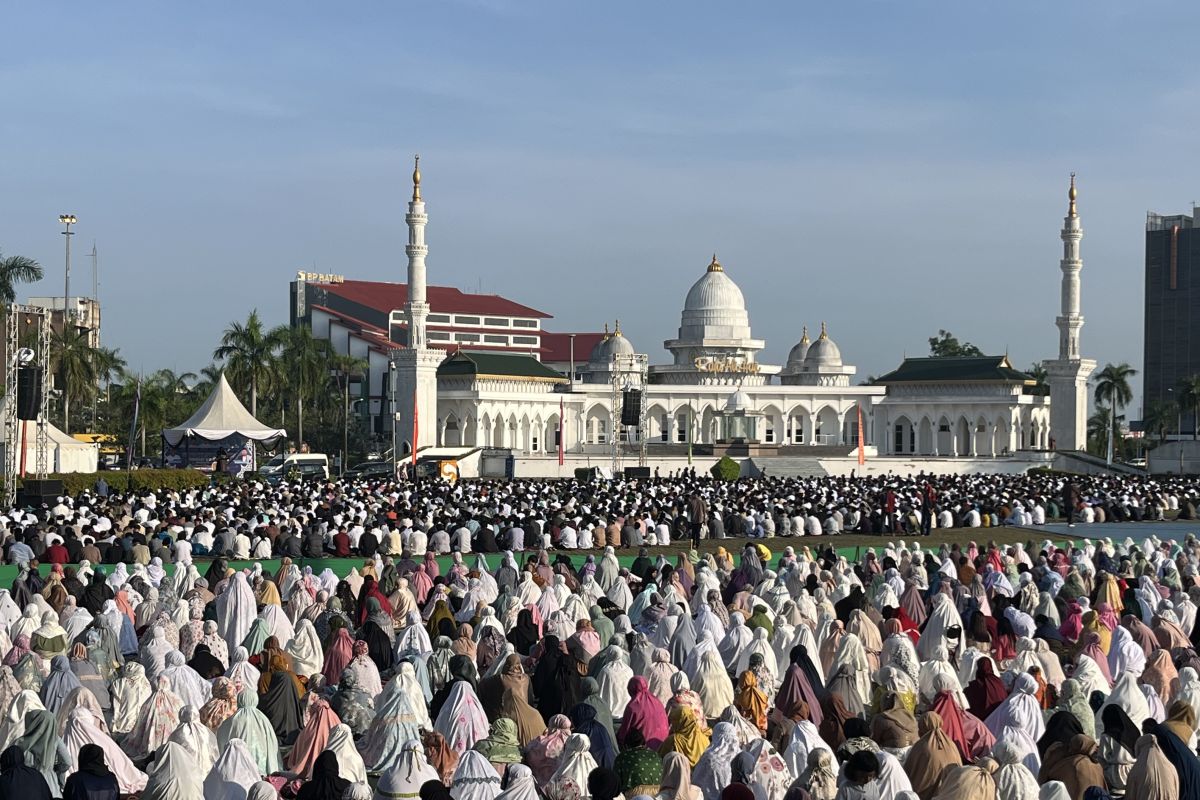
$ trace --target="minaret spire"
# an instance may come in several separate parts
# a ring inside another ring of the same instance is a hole
[[[1051,437],[1055,448],[1063,450],[1083,450],[1086,446],[1086,424],[1088,412],[1088,379],[1095,368],[1095,361],[1082,358],[1079,333],[1085,321],[1081,311],[1081,280],[1082,261],[1080,249],[1083,232],[1077,206],[1076,176],[1072,171],[1068,193],[1069,204],[1060,235],[1063,245],[1063,256],[1060,261],[1061,279],[1060,315],[1056,319],[1059,335],[1058,358],[1045,362],[1050,387]]]
[[[1061,299],[1061,313],[1056,323],[1060,330],[1059,359],[1079,359],[1079,346],[1080,330],[1084,321],[1080,311],[1081,304],[1080,277],[1082,266],[1080,248],[1083,232],[1076,206],[1077,190],[1075,184],[1075,173],[1071,172],[1068,211],[1061,234],[1063,245],[1063,257],[1059,264],[1062,274]]]
[[[426,300],[426,274],[425,259],[427,252],[424,233],[428,218],[425,212],[425,205],[420,193],[421,174],[419,167],[419,155],[414,157],[413,192],[406,219],[409,231],[409,237],[406,252],[408,259],[408,301],[404,310],[409,328],[409,347],[420,349],[426,347],[426,319],[429,310]]]
[[[418,156],[414,156],[412,196],[405,219],[408,227],[408,240],[405,250],[407,257],[407,300],[403,309],[403,318],[409,328],[407,346],[394,349],[391,355],[395,368],[395,414],[393,423],[398,456],[437,445],[439,425],[436,370],[446,353],[441,350],[429,348],[426,327],[430,308],[427,301],[425,229],[428,219],[420,189],[421,179]]]

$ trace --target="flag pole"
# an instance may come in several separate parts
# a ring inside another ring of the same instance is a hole
[[[417,390],[414,388],[413,397],[413,425],[412,434],[411,463],[414,469],[417,463],[417,455],[419,427],[417,394]],[[415,468],[414,470],[414,479],[415,477]]]

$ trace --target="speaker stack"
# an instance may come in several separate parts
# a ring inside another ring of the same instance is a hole
[[[622,425],[629,427],[635,427],[640,424],[642,396],[642,391],[635,389],[626,389],[623,393],[621,421]]]
[[[42,367],[24,366],[18,369],[17,404],[17,417],[21,420],[33,421],[38,420],[42,397],[43,371]]]

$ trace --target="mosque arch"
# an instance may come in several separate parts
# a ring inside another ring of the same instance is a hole
[[[957,449],[955,455],[962,456],[967,456],[971,454],[972,435],[971,426],[965,416],[960,416],[956,423],[956,431],[955,442]]]
[[[787,413],[786,436],[786,443],[795,445],[811,443],[812,425],[812,419],[808,408],[802,405],[796,405]]]
[[[813,442],[817,444],[835,444],[840,441],[840,417],[832,407],[827,405],[820,408],[814,416],[814,423]]]
[[[657,402],[648,406],[646,410],[646,419],[647,429],[644,434],[646,439],[651,442],[669,442],[671,431],[671,416],[666,407]]]
[[[940,456],[950,456],[954,454],[953,441],[952,424],[947,416],[943,414],[938,419],[935,435],[935,445],[934,454]]]
[[[533,438],[532,423],[528,414],[523,414],[517,424],[516,435],[517,448],[526,452],[533,452],[534,449],[532,443]]]
[[[476,421],[473,417],[467,415],[462,423],[461,440],[461,446],[470,447],[476,447],[480,445],[477,440]]]
[[[454,412],[448,412],[443,421],[440,432],[440,439],[443,447],[457,447],[462,445],[462,426],[460,421]]]
[[[1011,426],[1005,416],[1001,416],[996,419],[993,435],[993,454],[998,456],[1010,454],[1011,446],[1010,436],[1011,430]]]
[[[777,445],[783,443],[786,431],[785,416],[780,406],[774,403],[768,403],[762,410],[762,426],[759,432],[760,440],[765,444]]]
[[[706,444],[712,444],[718,441],[720,436],[719,427],[719,418],[713,406],[705,404],[701,410],[699,417],[701,421],[701,427],[698,442]]]
[[[901,415],[892,424],[890,444],[893,453],[897,455],[910,454],[914,452],[916,440],[913,424],[906,415]]]
[[[935,435],[934,425],[928,415],[923,415],[919,424],[916,440],[916,447],[914,452],[923,455],[931,455],[934,453]]]
[[[991,440],[988,420],[983,415],[979,415],[972,425],[972,443],[971,454],[974,456],[980,456],[989,455]]]
[[[678,444],[684,444],[696,436],[694,420],[696,411],[689,405],[679,405],[669,416],[668,434],[666,441]]]
[[[585,417],[585,429],[586,435],[583,440],[591,444],[608,444],[608,431],[611,419],[609,410],[601,404],[595,404],[587,410]]]
[[[853,404],[842,416],[842,444],[856,446],[858,442],[858,407]],[[864,447],[868,442],[869,438],[864,430]],[[863,419],[864,428],[867,424],[866,414],[864,414]]]

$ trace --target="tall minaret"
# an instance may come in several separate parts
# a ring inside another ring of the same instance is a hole
[[[427,342],[426,321],[428,314],[428,304],[426,298],[426,276],[425,259],[427,248],[424,238],[424,232],[428,219],[420,192],[419,155],[416,155],[413,176],[413,191],[406,218],[409,231],[409,239],[405,250],[408,258],[408,301],[405,309],[409,330],[409,346],[418,349],[424,348]]]
[[[1051,437],[1056,448],[1062,450],[1082,450],[1086,448],[1086,435],[1088,379],[1096,366],[1096,361],[1082,358],[1079,338],[1084,319],[1081,313],[1081,295],[1080,274],[1082,267],[1080,248],[1083,232],[1076,207],[1077,191],[1073,172],[1068,193],[1069,205],[1061,235],[1063,246],[1063,257],[1060,262],[1061,276],[1061,312],[1055,321],[1059,331],[1059,351],[1057,359],[1045,361],[1050,386],[1051,408]]]
[[[421,175],[417,155],[412,177],[413,190],[406,217],[409,233],[406,249],[408,260],[407,278],[408,298],[404,311],[408,327],[408,347],[395,352],[397,387],[396,406],[397,441],[418,449],[437,445],[436,436],[439,427],[437,412],[437,368],[444,356],[443,352],[429,349],[426,327],[430,307],[427,301],[425,257],[427,253],[424,234],[428,219],[420,190]],[[417,420],[416,443],[413,442],[414,412]]]

